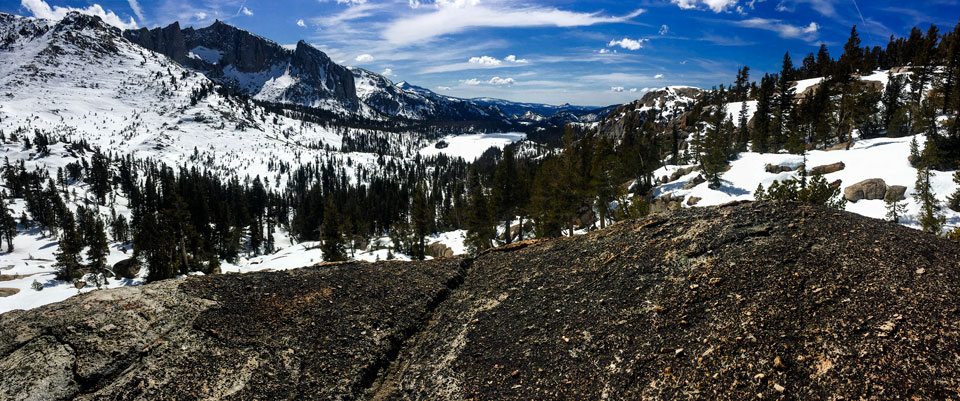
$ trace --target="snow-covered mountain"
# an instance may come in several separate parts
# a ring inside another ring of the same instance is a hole
[[[594,107],[521,103],[489,98],[465,99],[447,96],[404,82],[396,84],[386,77],[361,68],[346,67],[333,62],[324,52],[302,41],[291,47],[284,46],[222,22],[218,21],[206,28],[181,28],[177,22],[163,28],[129,30],[122,33],[128,40],[169,57],[187,68],[201,72],[216,82],[258,100],[314,107],[341,114],[376,119],[397,117],[415,120],[474,121],[522,120],[524,113],[531,112],[547,118],[562,115],[561,121],[580,121],[598,117]]]
[[[346,113],[359,111],[360,103],[354,82],[354,75],[346,68],[334,62],[324,53],[303,41],[299,42],[291,49],[251,33],[218,21],[208,27],[200,29],[187,28],[182,30],[176,22],[164,28],[129,30],[124,33],[124,37],[148,49],[164,54],[182,65],[201,72],[218,83],[259,100],[289,103],[321,108]]]
[[[603,116],[598,125],[599,132],[603,135],[607,136],[616,141],[623,137],[626,129],[630,127],[640,127],[647,121],[651,119],[663,122],[681,122],[681,116],[691,108],[707,92],[699,88],[686,86],[672,86],[650,91],[638,100],[619,106],[614,106],[614,109]]]
[[[311,160],[352,159],[347,171],[375,167],[376,154],[340,152],[344,137],[356,134],[373,134],[383,136],[400,148],[419,149],[428,143],[419,144],[413,133],[360,132],[291,118],[266,109],[245,98],[229,95],[203,74],[187,68],[163,55],[146,49],[124,38],[119,30],[104,23],[97,17],[74,13],[57,22],[5,14],[0,15],[0,129],[8,133],[40,131],[52,135],[85,141],[95,147],[140,159],[155,159],[171,165],[192,164],[226,175],[270,177],[270,181],[280,187],[285,179],[277,170],[280,163],[295,166]]]

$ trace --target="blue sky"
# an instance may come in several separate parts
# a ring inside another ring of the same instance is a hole
[[[864,44],[885,46],[890,35],[906,36],[911,26],[951,28],[960,19],[960,6],[956,0],[810,0],[645,0],[641,1],[505,0],[20,0],[0,0],[0,11],[29,16],[56,18],[72,8],[103,16],[108,22],[122,27],[163,26],[177,20],[184,26],[206,27],[217,18],[285,45],[303,39],[328,53],[336,61],[387,75],[396,82],[405,81],[448,95],[464,97],[490,96],[519,101],[604,105],[622,103],[641,97],[645,89],[674,85],[711,86],[732,81],[739,65],[751,66],[754,78],[778,70],[783,53],[788,50],[797,63],[824,42],[838,56],[853,24],[857,24]]]

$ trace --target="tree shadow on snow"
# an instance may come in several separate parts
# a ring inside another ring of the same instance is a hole
[[[725,184],[730,184],[728,182],[723,182],[725,183],[715,190],[726,194],[733,197],[747,195],[751,194],[751,192],[747,190],[737,187]]]

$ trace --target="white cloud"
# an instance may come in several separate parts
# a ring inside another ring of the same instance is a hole
[[[610,50],[606,48],[603,48],[599,50],[600,55],[601,54],[606,54],[611,52]]]
[[[805,39],[810,40],[816,37],[820,27],[817,23],[813,22],[806,26],[794,26],[775,19],[755,18],[751,18],[734,23],[740,26],[766,30],[778,33],[782,38]]]
[[[654,79],[660,79],[664,78],[664,75],[662,74],[656,74],[654,77]]]
[[[472,57],[467,61],[471,64],[474,64],[486,66],[501,66],[505,62],[513,64],[527,64],[528,60],[524,59],[520,59],[513,55],[509,55],[502,60],[493,57],[487,56],[476,57]]]
[[[193,15],[194,19],[198,21],[201,21],[206,19],[208,15],[204,12],[198,12]]]
[[[501,60],[497,59],[493,57],[485,56],[480,57],[473,57],[468,60],[469,63],[490,66],[496,66],[502,64]]]
[[[446,86],[437,86],[438,90],[445,91],[451,90],[453,88]]]
[[[375,59],[372,55],[368,54],[362,54],[358,56],[355,59],[356,62],[365,63],[371,62]]]
[[[392,69],[391,68],[387,68],[380,74],[386,77],[391,77],[395,75]]]
[[[668,32],[669,34],[669,29],[668,25],[664,24],[663,24],[658,32],[659,35],[666,35]]]
[[[112,11],[105,10],[98,4],[93,4],[86,8],[80,8],[53,6],[52,7],[42,0],[21,0],[21,6],[27,9],[34,17],[52,20],[59,20],[65,17],[69,13],[75,11],[85,14],[98,16],[106,23],[122,29],[129,29],[136,28],[137,24],[131,16],[128,22],[124,21]]]
[[[244,15],[249,16],[253,16],[254,14],[252,11],[247,8],[248,7],[243,6],[242,8],[241,6],[241,11]]]
[[[488,82],[489,84],[498,86],[511,85],[515,84],[516,82],[513,78],[509,78],[493,77]]]
[[[627,21],[641,14],[644,10],[638,10],[625,16],[605,16],[598,13],[581,13],[540,6],[509,6],[502,2],[491,5],[483,5],[477,0],[437,0],[434,11],[405,18],[401,18],[390,22],[381,35],[388,41],[396,45],[406,45],[425,42],[441,36],[465,31],[472,28],[489,27],[534,27],[541,26],[574,27]]]
[[[639,90],[636,88],[631,88],[629,91],[633,93],[637,92]]]
[[[128,0],[128,3],[131,8],[141,23],[143,23],[145,19],[142,9],[137,0]]]
[[[516,79],[496,76],[486,81],[482,81],[478,79],[474,78],[459,81],[461,84],[471,86],[477,86],[483,84],[487,84],[495,86],[508,86],[516,84]]]
[[[303,19],[299,19],[296,24],[300,27],[306,27],[305,21]]]
[[[643,43],[648,41],[648,39],[641,39],[635,40],[627,38],[624,38],[620,40],[613,40],[606,46],[611,47],[619,46],[625,49],[633,50],[637,50],[643,48]]]
[[[716,13],[726,12],[730,9],[735,9],[739,0],[672,0],[670,1],[683,9],[695,9],[701,4]]]
[[[624,87],[620,86],[613,86],[615,87],[611,87],[611,91],[616,92],[624,92]]]
[[[367,0],[337,0],[338,5],[339,4],[345,4],[350,5],[365,4]]]

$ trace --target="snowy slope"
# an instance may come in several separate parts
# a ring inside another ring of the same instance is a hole
[[[912,137],[899,138],[878,138],[859,141],[849,150],[826,151],[812,151],[807,154],[807,168],[839,162],[845,163],[845,169],[824,176],[829,183],[840,179],[842,189],[870,178],[881,178],[889,185],[907,186],[907,217],[900,221],[907,226],[920,228],[916,218],[919,208],[910,195],[913,193],[917,170],[907,162]],[[685,203],[691,197],[701,198],[697,206],[710,206],[738,200],[751,200],[759,183],[767,187],[774,181],[797,177],[796,171],[774,174],[765,172],[765,164],[792,166],[799,166],[803,161],[803,156],[787,154],[765,154],[746,152],[731,163],[731,169],[722,175],[723,185],[714,191],[705,183],[688,190],[681,189],[697,175],[699,171],[688,174],[675,181],[658,186],[654,191],[657,198],[670,193],[674,198],[683,198]],[[884,219],[886,212],[884,200],[862,200],[855,203],[848,203],[846,210],[873,218]],[[958,187],[952,180],[953,172],[934,172],[932,187],[943,206],[948,198]],[[944,208],[948,227],[960,226],[960,214]],[[656,177],[669,176],[675,171],[686,166],[668,166],[655,171]],[[918,134],[917,139],[922,149],[924,137]]]
[[[0,131],[36,130],[86,140],[96,147],[117,153],[160,160],[172,165],[198,164],[218,173],[267,177],[281,187],[285,178],[269,168],[269,164],[282,161],[295,166],[304,161],[348,158],[374,169],[375,155],[328,152],[319,146],[340,149],[342,137],[331,128],[272,114],[240,98],[221,96],[213,89],[215,84],[202,74],[186,69],[162,55],[144,49],[120,37],[118,31],[89,16],[72,14],[58,23],[45,22],[50,28],[45,32],[19,38],[0,49],[0,64],[6,73],[0,75]],[[36,20],[13,16],[19,25],[37,24]],[[193,96],[206,88],[206,95]]]
[[[242,98],[221,95],[209,78],[165,57],[132,43],[97,18],[74,13],[57,22],[0,14],[0,130],[8,136],[32,137],[37,132],[76,141],[83,140],[107,153],[165,162],[169,165],[195,166],[225,177],[262,177],[277,191],[284,191],[287,175],[279,173],[279,161],[293,168],[303,164],[330,161],[355,179],[360,168],[374,175],[379,170],[376,153],[340,152],[344,135],[382,134],[378,132],[324,126],[271,113]],[[0,298],[0,312],[55,302],[78,293],[73,284],[54,280],[52,265],[57,241],[32,227],[20,227],[13,253],[0,253],[0,275],[17,278],[0,282],[0,288],[17,288],[18,294]],[[0,152],[13,163],[24,160],[28,170],[46,169],[51,176],[81,156],[61,143],[51,145],[50,155],[39,155],[17,142],[0,143]],[[319,251],[300,255],[297,248],[284,241],[285,233],[277,233],[281,255],[298,255],[282,260],[241,258],[235,265],[223,263],[223,271],[248,271],[255,261],[264,268],[293,268],[321,261]],[[382,157],[403,163],[429,142],[412,133],[384,133],[397,150]],[[88,206],[85,184],[72,184],[67,192],[77,195],[68,200],[69,207]],[[110,243],[109,265],[129,257],[122,244]],[[126,200],[118,198],[113,205],[119,215],[130,216]],[[143,279],[110,281],[107,286],[138,285]],[[24,207],[20,199],[10,206],[15,217],[21,214]],[[35,280],[44,288],[40,292],[30,288]],[[109,215],[109,207],[98,207],[101,216]],[[284,86],[279,80],[270,85]]]
[[[520,141],[526,138],[526,134],[520,133],[489,133],[487,134],[476,134],[453,136],[446,137],[436,144],[422,149],[418,153],[423,156],[434,156],[439,154],[443,154],[452,157],[459,157],[469,162],[477,159],[487,150],[492,147],[501,148],[511,143]],[[438,144],[446,144],[446,146],[442,145],[438,148]]]

